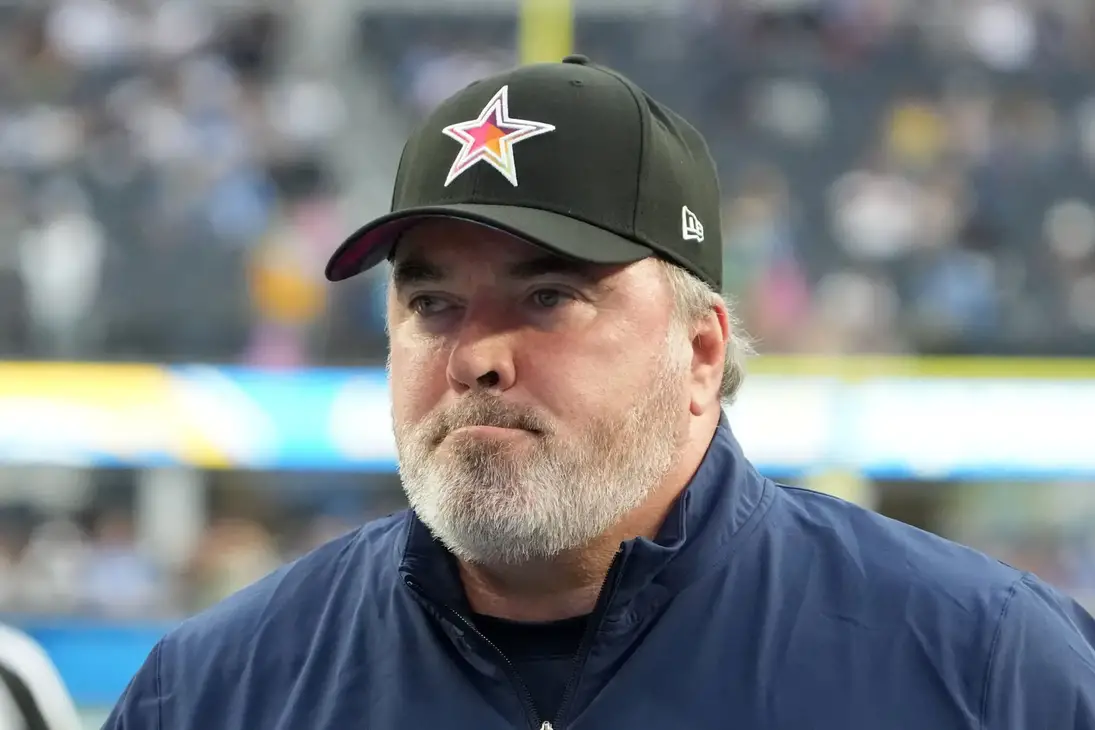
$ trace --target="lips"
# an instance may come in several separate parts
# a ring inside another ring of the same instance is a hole
[[[438,445],[450,436],[465,429],[484,428],[502,429],[512,431],[522,431],[534,435],[541,435],[542,431],[521,425],[517,425],[510,423],[502,424],[498,422],[489,423],[485,422],[480,422],[476,423],[467,423],[453,426],[443,430],[441,434],[435,441],[435,445]]]
[[[447,435],[464,430],[481,428],[488,429],[493,429],[511,431],[520,431],[537,435],[540,431],[522,426],[512,425],[501,425],[494,423],[476,423],[474,424],[466,424],[449,430]]]
[[[446,439],[452,433],[462,428],[481,427],[521,430],[537,436],[546,434],[546,422],[542,421],[534,411],[516,405],[504,404],[492,398],[490,399],[473,399],[462,402],[438,414],[431,426],[432,443],[436,446]]]

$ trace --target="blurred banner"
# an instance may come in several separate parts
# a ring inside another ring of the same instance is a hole
[[[1095,454],[1085,423],[1095,409],[1095,364],[986,363],[885,360],[812,361],[790,359],[758,360],[738,401],[729,408],[736,433],[759,468],[774,475],[794,475],[821,468],[851,470],[870,478],[1011,479],[1060,479],[1095,475]],[[146,467],[177,465],[221,469],[391,472],[396,468],[386,377],[382,369],[265,371],[230,367],[0,363],[0,463]]]

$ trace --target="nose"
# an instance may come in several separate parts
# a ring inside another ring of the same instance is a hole
[[[473,313],[469,312],[459,338],[451,350],[446,373],[451,387],[461,393],[471,390],[502,392],[511,388],[515,380],[515,368],[510,334],[501,327],[488,321],[473,321]]]

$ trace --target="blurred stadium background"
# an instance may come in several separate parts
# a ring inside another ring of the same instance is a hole
[[[386,209],[395,165],[409,124],[461,85],[521,60],[556,59],[573,50],[620,69],[694,121],[710,139],[725,189],[726,259],[732,294],[762,353],[731,419],[751,456],[771,476],[841,494],[901,520],[982,548],[1091,602],[1095,594],[1095,224],[1095,6],[1088,0],[573,0],[340,0],[0,0],[0,618],[31,632],[53,658],[94,728],[152,644],[172,622],[225,596],[329,537],[400,506],[384,378],[383,277],[379,274],[330,290],[321,277],[325,257],[355,224]]]

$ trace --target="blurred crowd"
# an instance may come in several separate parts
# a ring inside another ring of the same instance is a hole
[[[333,239],[334,186],[323,145],[340,121],[339,97],[329,88],[286,72],[287,19],[264,2],[221,3],[186,0],[44,0],[32,2],[0,2],[0,238],[0,357],[166,360],[243,360],[291,364],[303,360],[307,345],[297,323],[313,318],[323,305],[318,281],[296,274],[318,272],[316,261]]]
[[[389,514],[405,504],[401,493],[381,484],[370,490],[368,480],[356,479],[352,485],[325,489],[321,478],[312,483],[311,493],[279,488],[277,476],[269,476],[269,489],[242,475],[221,475],[219,485],[208,490],[209,512],[192,551],[181,560],[170,560],[141,541],[134,491],[100,479],[77,503],[65,505],[31,497],[0,506],[0,614],[84,616],[126,620],[181,617],[205,608],[254,582],[286,562],[374,518]]]

